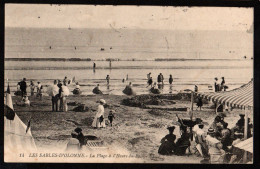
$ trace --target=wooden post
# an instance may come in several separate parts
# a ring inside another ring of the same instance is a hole
[[[218,106],[218,102],[215,103],[216,107],[215,111],[216,115],[218,111],[217,112]]]
[[[193,92],[191,90],[191,111],[193,111]]]

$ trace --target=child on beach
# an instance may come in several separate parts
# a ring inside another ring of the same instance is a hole
[[[42,90],[43,88],[40,82],[36,82],[38,83],[37,88],[37,97],[40,97],[40,100],[42,100]]]
[[[114,113],[113,115],[114,110],[110,110],[108,117],[111,127],[112,127],[112,123],[114,118],[115,118]]]
[[[30,86],[31,92],[31,96],[35,95],[34,94],[35,85],[34,85],[33,81],[31,81]]]

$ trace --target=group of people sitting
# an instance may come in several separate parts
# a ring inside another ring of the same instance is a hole
[[[240,114],[240,118],[234,127],[230,129],[228,127],[228,123],[224,121],[225,114],[221,113],[215,117],[214,121],[209,127],[207,132],[205,131],[203,121],[198,118],[193,123],[196,125],[185,125],[182,121],[180,124],[180,128],[181,136],[175,143],[176,137],[173,133],[176,126],[171,126],[167,128],[169,130],[169,134],[164,137],[161,141],[161,145],[159,148],[158,153],[162,155],[185,155],[188,149],[190,152],[191,141],[195,140],[195,147],[196,152],[203,157],[202,163],[233,163],[241,161],[241,152],[239,155],[235,152],[236,150],[233,145],[235,145],[243,140],[244,136],[244,131],[245,119],[243,114]],[[252,132],[253,126],[250,122],[250,120],[248,117],[248,129],[247,138],[252,137]]]
[[[204,159],[202,162],[219,163],[234,163],[234,160],[231,160],[231,156],[235,155],[233,145],[235,145],[243,140],[244,136],[244,127],[245,123],[244,114],[240,114],[240,119],[239,119],[234,127],[230,129],[228,127],[228,123],[224,121],[225,115],[226,114],[220,113],[222,114],[216,116],[212,124],[210,125],[207,134],[203,129],[204,125],[200,125],[196,130],[194,127],[194,134],[196,145],[196,147],[198,151]],[[254,125],[250,124],[250,119],[248,119],[248,131],[247,138],[252,137],[252,132],[253,126]]]

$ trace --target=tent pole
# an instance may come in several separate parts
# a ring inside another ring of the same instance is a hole
[[[193,111],[193,92],[191,92],[191,111]]]
[[[246,140],[247,139],[248,127],[248,114],[246,110],[246,107],[244,110],[245,114],[245,118],[244,131],[244,139]],[[247,153],[245,150],[243,157],[243,163],[246,163],[247,159]]]
[[[244,109],[245,113],[245,118],[244,131],[244,139],[247,139],[248,127],[248,114],[246,110],[246,108]]]
[[[215,113],[217,114],[218,104],[218,102],[215,103],[216,105]]]

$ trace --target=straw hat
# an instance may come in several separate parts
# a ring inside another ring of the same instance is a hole
[[[100,103],[106,104],[106,101],[104,99],[100,99]]]

